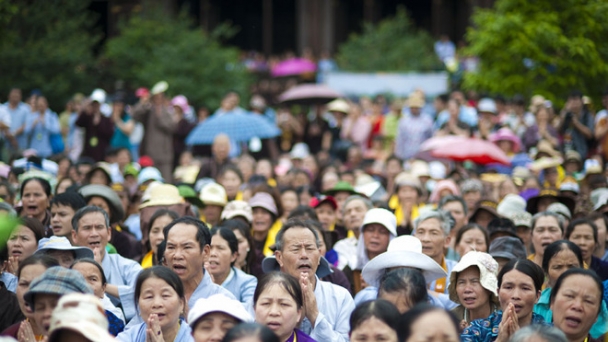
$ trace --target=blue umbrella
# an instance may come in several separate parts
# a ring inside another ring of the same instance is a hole
[[[267,121],[267,119],[257,114],[251,113],[228,113],[220,115],[214,115],[196,126],[187,137],[185,141],[187,145],[205,145],[212,144],[215,137],[219,134],[225,134],[234,142],[246,142],[256,137],[262,139],[272,138],[281,134],[281,130],[276,126]]]

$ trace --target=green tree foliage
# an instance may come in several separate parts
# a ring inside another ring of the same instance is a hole
[[[169,84],[169,93],[173,95],[183,94],[195,105],[205,104],[213,109],[218,106],[223,94],[230,90],[235,90],[243,96],[249,88],[250,76],[239,62],[239,52],[236,48],[225,47],[220,44],[219,40],[233,34],[234,30],[224,25],[210,34],[195,28],[184,13],[177,16],[168,15],[157,8],[148,8],[140,14],[132,16],[129,21],[121,25],[120,35],[107,41],[104,59],[112,77],[126,81],[128,87],[133,88],[144,86],[149,87],[161,80],[166,80]]]
[[[56,1],[40,0],[0,0],[0,89],[5,97],[10,87],[19,87],[27,91],[36,88],[40,89],[47,96],[52,107],[57,110],[62,108],[66,100],[75,92],[91,90],[95,82],[93,47],[98,43],[101,36],[93,33],[96,20],[95,16],[87,10],[91,0],[62,0],[59,6]]]
[[[368,23],[364,23],[363,33],[359,34],[352,34],[346,42],[340,46],[337,58],[338,65],[343,69],[351,71],[360,71],[373,72],[384,71],[389,72],[426,71],[442,69],[442,64],[434,53],[432,37],[426,32],[415,28],[405,9],[400,7],[394,17],[382,21],[376,25]]]
[[[468,52],[480,57],[481,63],[479,72],[465,75],[464,87],[509,95],[517,93],[528,95],[539,93],[554,99],[562,99],[571,89],[579,89],[589,95],[597,96],[608,83],[608,19],[608,2],[593,0],[537,0],[533,1],[521,0],[497,0],[493,9],[478,9],[473,16],[474,25],[468,32],[467,37],[470,44]]]

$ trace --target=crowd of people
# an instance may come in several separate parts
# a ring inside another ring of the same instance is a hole
[[[6,246],[1,246],[0,335],[20,341],[400,341],[604,341],[608,327],[608,252],[607,109],[595,112],[592,102],[579,92],[572,92],[561,110],[539,95],[530,98],[481,97],[456,91],[430,99],[418,90],[405,99],[367,98],[335,100],[302,113],[291,113],[288,106],[269,107],[266,97],[254,93],[247,109],[240,107],[240,95],[230,91],[213,114],[193,108],[185,96],[167,97],[170,85],[161,81],[150,89],[137,89],[137,103],[129,104],[127,93],[110,97],[98,89],[88,97],[76,96],[60,116],[51,111],[43,95],[34,93],[23,103],[20,89],[12,89],[0,112],[3,147],[13,153],[7,163],[0,164],[0,224],[6,236]],[[210,117],[226,115],[258,115],[282,130],[278,137],[243,141],[217,131],[210,145],[188,145],[184,140]],[[510,161],[509,165],[435,158],[423,144],[453,137],[493,143]],[[608,109],[608,92],[602,104]]]

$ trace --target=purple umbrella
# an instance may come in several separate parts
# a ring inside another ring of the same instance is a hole
[[[342,97],[342,94],[341,94],[327,86],[322,84],[301,84],[286,91],[279,96],[279,100],[281,103],[288,104],[318,105],[327,103],[337,98]]]
[[[272,77],[279,77],[300,75],[306,73],[314,73],[317,67],[315,63],[309,60],[301,58],[294,58],[282,62],[273,67],[271,73]]]

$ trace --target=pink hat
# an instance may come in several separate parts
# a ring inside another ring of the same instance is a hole
[[[186,113],[189,109],[188,101],[186,97],[182,95],[177,95],[171,100],[171,104],[172,106],[176,106],[181,108],[183,113]]]
[[[460,196],[460,192],[458,186],[450,179],[446,179],[437,182],[433,189],[429,199],[430,203],[437,203],[440,199],[440,195],[443,190],[450,190],[453,195]]]
[[[149,91],[148,89],[144,87],[141,87],[136,90],[135,95],[139,98],[144,97],[149,95]]]
[[[272,196],[265,192],[258,192],[249,200],[249,204],[252,209],[259,207],[265,209],[274,215],[278,217],[278,210],[275,202]]]
[[[496,132],[490,135],[489,140],[495,144],[499,141],[508,141],[512,142],[513,146],[513,152],[516,153],[520,151],[521,143],[520,139],[508,128],[501,128]]]

